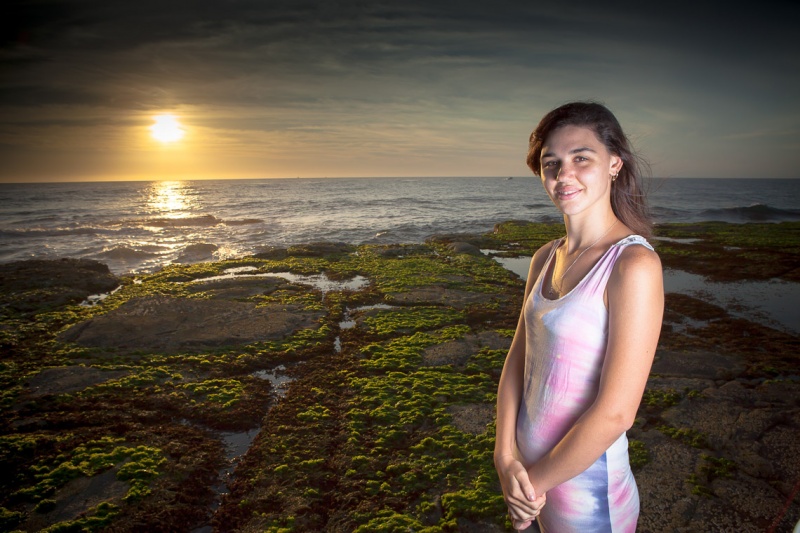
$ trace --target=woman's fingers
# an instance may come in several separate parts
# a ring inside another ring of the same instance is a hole
[[[507,505],[509,510],[509,515],[516,530],[526,529],[535,520],[546,501],[546,495],[537,496],[526,469],[519,461],[509,458],[505,458],[497,463]]]
[[[546,503],[546,493],[536,497],[536,498],[532,503],[534,508],[535,508],[540,511],[545,505]]]
[[[535,490],[530,480],[528,473],[521,463],[517,462],[509,472],[511,475],[510,490],[506,497],[510,504],[513,504],[523,509],[530,511],[537,511],[544,504],[536,498]]]
[[[514,529],[519,530],[523,530],[528,528],[538,516],[538,512],[527,513],[523,512],[516,512],[509,508],[509,515],[511,519]]]
[[[530,512],[522,511],[518,509],[513,509],[509,506],[509,515],[512,520],[521,521],[531,521],[535,520],[538,516],[540,512]]]
[[[532,524],[532,520],[521,521],[513,520],[512,519],[512,524],[515,530],[521,531],[528,528]]]
[[[532,502],[535,500],[535,491],[533,486],[530,480],[528,473],[524,468],[520,468],[515,474],[514,476],[516,480],[519,487],[527,501]]]
[[[513,516],[521,519],[534,517],[538,515],[542,507],[534,506],[529,502],[523,501],[518,502],[507,499],[506,503]]]
[[[528,507],[524,507],[516,505],[512,502],[507,502],[508,505],[509,515],[513,520],[522,521],[533,521],[540,513],[540,509],[535,509]]]

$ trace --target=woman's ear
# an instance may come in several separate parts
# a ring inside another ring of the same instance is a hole
[[[610,174],[615,175],[619,174],[624,164],[620,156],[612,155],[611,158],[611,163]]]

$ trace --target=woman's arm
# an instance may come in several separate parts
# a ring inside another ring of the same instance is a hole
[[[642,246],[628,246],[621,254],[613,270],[606,289],[609,316],[607,352],[600,379],[598,394],[594,402],[556,446],[536,463],[527,469],[537,494],[545,492],[586,470],[633,424],[650,371],[660,332],[664,307],[663,277],[660,261],[656,253]]]
[[[496,438],[494,458],[506,502],[510,509],[513,518],[517,521],[523,520],[534,511],[538,512],[544,501],[544,493],[538,500],[524,466],[517,460],[516,447],[516,429],[517,417],[522,396],[526,343],[526,331],[524,317],[524,305],[537,279],[550,248],[546,245],[538,250],[532,258],[523,299],[523,307],[520,314],[515,334],[504,365],[499,384],[497,402]]]

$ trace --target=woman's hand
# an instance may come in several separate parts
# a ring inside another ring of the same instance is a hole
[[[528,528],[538,515],[546,500],[546,493],[537,498],[536,494],[525,467],[512,455],[505,455],[495,459],[495,464],[502,488],[505,501],[509,509],[509,513],[514,529],[521,530]]]

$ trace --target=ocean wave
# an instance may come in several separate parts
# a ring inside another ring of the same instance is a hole
[[[220,225],[231,226],[241,226],[262,223],[263,219],[254,218],[250,218],[227,220],[210,215],[203,215],[175,218],[164,217],[111,222],[109,225],[121,225],[146,227],[167,228],[206,227],[211,227]]]
[[[727,208],[709,209],[701,211],[694,217],[703,220],[716,220],[730,222],[770,222],[793,221],[800,220],[800,210],[780,209],[764,204],[754,204],[749,206],[740,206]]]
[[[149,190],[150,184],[81,183],[62,188],[55,187],[42,197],[39,185],[30,184],[14,186],[26,194],[6,194],[0,185],[0,200],[6,200],[0,219],[0,262],[32,257],[90,257],[104,261],[116,272],[143,272],[166,266],[179,258],[184,261],[215,260],[251,253],[263,246],[286,246],[322,240],[361,243],[418,243],[435,234],[490,232],[497,221],[512,220],[564,223],[558,211],[541,191],[533,189],[529,179],[475,178],[464,179],[434,178],[404,180],[370,179],[211,181],[188,185],[184,195],[193,198],[190,211],[167,211],[141,202]],[[731,223],[800,221],[800,206],[796,201],[800,192],[800,180],[726,180],[678,179],[666,182],[649,196],[655,220],[659,223],[719,220]],[[53,208],[52,198],[58,198],[58,209]]]
[[[656,222],[668,222],[681,221],[691,217],[691,213],[684,210],[677,209],[658,206],[653,206],[650,210],[651,215]]]
[[[223,220],[218,218],[213,215],[202,215],[198,216],[177,218],[154,218],[127,222],[128,224],[132,223],[138,225],[163,228],[194,227],[213,226],[223,224]]]
[[[139,261],[155,257],[159,254],[154,253],[141,250],[137,250],[126,246],[118,246],[96,254],[96,257],[104,259],[119,261]]]
[[[17,229],[6,229],[0,230],[0,237],[22,237],[26,238],[37,237],[54,237],[78,235],[115,235],[120,233],[125,230],[117,229],[100,228],[91,226],[82,226],[73,228],[53,228],[47,229],[39,228]]]
[[[193,263],[205,261],[213,259],[215,253],[219,249],[217,245],[209,243],[195,243],[187,246],[183,249],[175,261],[178,263]]]
[[[38,216],[31,216],[38,214],[34,211],[16,211],[13,213],[17,216],[27,217],[25,221],[18,221],[13,224],[35,224],[51,222],[60,220],[60,217],[56,215]]]
[[[563,218],[561,215],[554,213],[550,213],[546,214],[543,214],[533,217],[534,221],[540,223],[559,223],[563,222]]]
[[[253,218],[245,218],[247,219],[233,220],[223,220],[223,224],[227,226],[240,226],[258,224],[265,222],[263,219]]]

